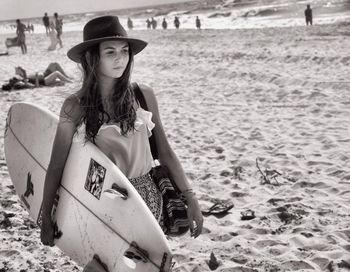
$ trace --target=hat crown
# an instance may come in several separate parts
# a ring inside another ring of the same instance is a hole
[[[84,54],[90,47],[95,46],[102,42],[106,41],[121,40],[127,42],[131,51],[135,55],[144,49],[147,44],[145,41],[138,39],[128,37],[127,33],[123,27],[120,23],[117,16],[103,16],[93,19],[85,24],[83,31],[83,42],[80,43],[71,48],[67,53],[68,57],[75,62],[80,63],[82,58]]]
[[[127,37],[127,33],[123,27],[120,23],[118,17],[116,16],[102,16],[104,17],[99,17],[92,20],[87,23],[84,28],[83,33],[83,40],[86,41],[90,40],[103,38],[108,37]]]

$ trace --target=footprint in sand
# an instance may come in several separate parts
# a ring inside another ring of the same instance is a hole
[[[212,241],[219,242],[225,242],[230,241],[233,237],[233,236],[229,234],[225,234],[219,235],[215,234],[217,235],[213,235],[211,238]]]
[[[261,129],[255,128],[250,134],[249,138],[247,139],[251,141],[252,140],[259,140],[263,141],[264,139],[264,138],[260,130]]]
[[[314,270],[315,268],[306,262],[304,261],[295,260],[291,260],[289,261],[283,262],[281,265],[283,269],[288,270],[297,270],[308,269],[312,269]]]
[[[325,255],[329,257],[330,259],[335,260],[340,258],[344,256],[344,252],[340,250],[331,250],[327,252],[325,252]]]
[[[289,251],[289,247],[280,245],[278,245],[268,248],[268,253],[274,256],[278,256],[282,255],[288,251]]]
[[[338,194],[341,196],[345,196],[349,197],[350,195],[350,190],[345,190],[347,191],[344,191]]]
[[[271,232],[271,230],[270,229],[258,228],[254,228],[256,229],[252,229],[251,232],[255,234],[262,235],[270,234]]]
[[[211,230],[205,227],[202,228],[202,233],[200,234],[204,235],[202,234],[207,234],[211,233]]]
[[[350,252],[350,244],[348,244],[343,246],[342,246],[346,251]]]
[[[267,239],[268,240],[261,240],[256,242],[256,246],[259,248],[263,248],[275,246],[277,245],[288,246],[288,244],[286,243],[280,242],[275,240],[271,240]]]
[[[13,250],[7,249],[9,250],[1,250],[0,252],[0,256],[7,257],[14,257],[14,255],[20,255],[20,252],[17,250]]]
[[[315,258],[311,260],[314,263],[323,271],[325,270],[327,266],[330,262],[330,260],[326,258],[318,257]]]
[[[177,261],[178,262],[184,263],[183,262],[189,259],[184,255],[182,254],[174,254],[173,257],[173,259]]]
[[[236,191],[234,191],[229,194],[234,198],[240,198],[245,197],[249,194]]]

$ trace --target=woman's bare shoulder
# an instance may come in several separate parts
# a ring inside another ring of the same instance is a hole
[[[152,88],[149,86],[145,84],[138,84],[140,89],[142,92],[145,98],[149,108],[151,109],[155,107],[157,107],[157,100],[154,92]]]
[[[149,94],[147,95],[151,94],[151,95],[153,94],[154,96],[154,92],[153,90],[149,85],[141,83],[138,83],[138,85],[143,93],[145,94]]]
[[[81,117],[83,113],[80,106],[80,98],[76,94],[72,94],[65,99],[62,106],[60,114],[60,118],[64,120],[68,120],[77,124],[81,118]]]

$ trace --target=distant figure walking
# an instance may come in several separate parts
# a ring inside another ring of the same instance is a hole
[[[46,30],[46,35],[49,35],[50,31],[51,33],[50,25],[50,21],[48,16],[47,13],[45,13],[42,19],[44,25]]]
[[[127,24],[129,30],[132,30],[133,28],[133,22],[130,17],[128,17]]]
[[[58,38],[57,37],[57,33],[55,29],[54,23],[52,22],[50,22],[50,31],[49,35],[50,41],[51,42],[48,48],[48,51],[52,51],[56,49],[56,47],[59,42]]]
[[[54,13],[54,23],[57,34],[57,38],[59,42],[61,49],[63,46],[63,44],[61,39],[63,23],[62,19],[59,18],[57,13]]]
[[[18,44],[21,48],[22,54],[26,54],[27,52],[27,48],[25,38],[25,34],[26,26],[18,19],[16,20],[17,26],[16,32],[17,36],[17,42]]]
[[[180,22],[178,17],[176,15],[174,19],[174,24],[176,29],[179,29],[180,25]]]
[[[166,20],[164,17],[162,23],[162,28],[165,29],[167,29],[167,25],[168,25]]]
[[[196,27],[197,29],[201,29],[201,22],[198,16],[196,16],[196,20],[195,21]]]
[[[152,16],[151,21],[152,29],[156,29],[157,27],[157,22]]]
[[[309,4],[307,4],[307,7],[304,12],[305,14],[306,25],[313,25],[313,20],[312,9],[311,9]]]
[[[148,18],[146,21],[147,27],[147,29],[150,29],[151,27],[151,22]]]

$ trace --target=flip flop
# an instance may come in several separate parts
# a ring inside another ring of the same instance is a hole
[[[226,204],[220,203],[216,203],[207,210],[202,211],[202,214],[205,216],[213,215],[214,216],[217,218],[221,218],[227,215],[229,212],[234,206],[233,204]]]

